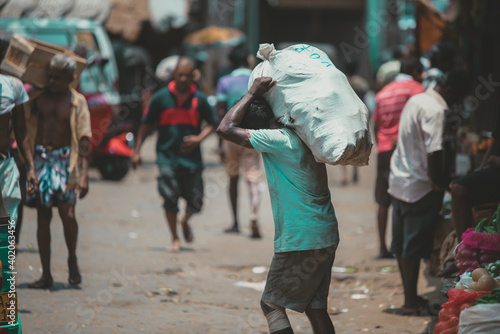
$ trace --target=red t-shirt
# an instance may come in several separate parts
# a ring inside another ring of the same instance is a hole
[[[379,153],[391,150],[398,136],[399,122],[402,111],[407,101],[414,95],[424,92],[423,86],[418,82],[406,76],[400,80],[397,79],[386,86],[375,96],[375,108],[373,116],[374,121],[378,123],[377,142],[377,152]]]

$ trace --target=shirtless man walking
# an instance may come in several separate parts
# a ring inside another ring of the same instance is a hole
[[[90,125],[90,115],[85,98],[69,86],[73,80],[76,67],[76,62],[69,56],[58,54],[50,61],[48,73],[49,80],[48,87],[30,101],[30,108],[27,108],[26,117],[28,131],[35,144],[34,157],[39,183],[39,190],[36,194],[37,218],[38,222],[37,239],[42,266],[42,278],[28,286],[31,288],[42,289],[50,288],[53,283],[50,267],[51,247],[50,223],[52,218],[52,207],[57,207],[63,224],[64,234],[68,250],[69,284],[80,284],[82,279],[77,264],[76,250],[78,227],[75,217],[75,205],[78,190],[80,200],[88,193],[88,164],[89,140],[92,135]]]

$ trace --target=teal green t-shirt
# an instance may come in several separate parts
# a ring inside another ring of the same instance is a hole
[[[248,130],[249,140],[256,151],[262,153],[269,188],[275,227],[274,249],[276,253],[283,252],[319,249],[339,243],[338,226],[328,187],[326,167],[323,163],[317,163],[311,151],[293,130],[284,128],[272,130]]]

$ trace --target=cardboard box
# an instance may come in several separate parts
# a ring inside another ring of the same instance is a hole
[[[20,78],[23,76],[27,69],[30,56],[35,49],[34,45],[21,35],[17,34],[13,34],[11,39],[7,50],[5,56],[0,65],[0,71],[7,74]]]
[[[34,51],[30,54],[28,65],[26,70],[20,79],[25,82],[27,82],[41,88],[45,87],[48,83],[48,69],[50,61],[54,55],[61,53],[70,56],[75,59],[76,63],[75,78],[71,85],[74,89],[78,83],[78,78],[81,73],[86,67],[86,61],[85,59],[62,47],[30,38],[26,38],[34,47]]]

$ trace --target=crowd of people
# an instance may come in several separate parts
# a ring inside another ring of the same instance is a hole
[[[204,193],[201,143],[216,130],[220,138],[219,152],[229,180],[228,196],[233,220],[225,233],[240,233],[241,226],[238,208],[238,182],[241,168],[248,187],[250,202],[249,230],[251,238],[260,239],[259,219],[261,159],[265,168],[270,194],[275,226],[274,251],[261,304],[271,333],[293,333],[285,309],[306,313],[315,333],[335,333],[326,306],[335,252],[339,242],[338,226],[329,191],[325,164],[316,162],[311,151],[292,129],[287,128],[276,119],[270,106],[263,96],[275,86],[273,78],[259,77],[248,90],[251,68],[248,49],[239,46],[229,54],[232,71],[218,80],[216,92],[217,102],[214,108],[196,84],[201,74],[194,61],[186,56],[179,57],[166,84],[155,92],[143,116],[136,140],[132,162],[134,169],[142,163],[141,150],[147,137],[157,129],[156,154],[159,173],[157,184],[172,241],[167,251],[178,252],[182,250],[178,227],[187,244],[195,240],[190,218],[202,210]],[[399,54],[398,58],[382,67],[377,79],[377,92],[373,112],[373,129],[377,146],[375,198],[377,206],[378,258],[396,258],[400,270],[404,296],[403,306],[390,312],[403,315],[424,315],[430,311],[428,302],[416,293],[421,259],[428,258],[432,251],[436,222],[439,217],[445,191],[451,191],[453,216],[458,239],[465,229],[473,225],[471,207],[482,203],[500,200],[500,114],[493,134],[494,140],[479,169],[452,182],[444,139],[449,129],[446,125],[448,111],[466,95],[468,79],[463,69],[443,67],[450,64],[436,56],[426,73],[420,59]],[[89,190],[88,171],[89,165],[90,115],[85,98],[70,86],[77,66],[71,57],[59,54],[50,60],[47,87],[27,94],[20,80],[0,73],[2,101],[0,107],[0,184],[3,199],[0,203],[0,220],[17,219],[16,209],[21,199],[19,173],[10,152],[12,122],[17,146],[27,165],[27,200],[37,208],[37,239],[42,268],[42,277],[29,285],[30,289],[48,289],[53,283],[50,266],[50,225],[53,207],[57,207],[63,226],[68,252],[69,283],[75,285],[82,282],[76,255],[78,228],[75,212],[76,201],[85,197]],[[369,88],[367,81],[356,75],[355,68],[349,68],[347,76],[357,95],[364,100]],[[306,276],[291,271],[307,258],[314,259],[314,270],[308,271]],[[392,240],[388,248],[386,241],[387,222],[392,222]],[[186,207],[180,215],[179,198],[186,200]],[[392,204],[392,220],[388,216]],[[290,284],[291,275],[297,279]],[[352,179],[357,180],[357,169]]]

